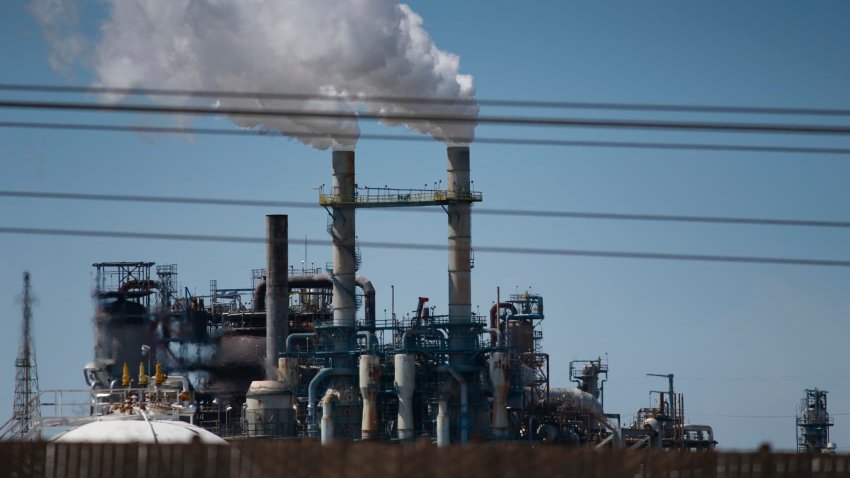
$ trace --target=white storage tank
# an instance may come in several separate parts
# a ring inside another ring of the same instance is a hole
[[[248,436],[256,436],[279,437],[293,436],[294,432],[293,401],[289,385],[280,381],[266,380],[252,382],[246,395],[245,423],[247,427],[246,431]]]

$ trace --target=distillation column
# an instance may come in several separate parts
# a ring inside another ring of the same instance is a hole
[[[289,334],[288,248],[288,215],[266,215],[267,255],[266,318],[266,346],[265,369],[267,380],[277,380],[278,355]]]

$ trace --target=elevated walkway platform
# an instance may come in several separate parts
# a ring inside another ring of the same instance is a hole
[[[483,198],[482,192],[472,191],[458,192],[434,189],[410,189],[376,188],[367,187],[354,189],[353,194],[344,194],[340,191],[334,190],[326,193],[323,186],[320,190],[320,205],[326,207],[334,207],[345,206],[359,208],[438,206],[460,203],[468,203],[481,202]]]

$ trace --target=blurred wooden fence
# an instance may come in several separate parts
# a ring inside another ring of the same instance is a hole
[[[805,455],[768,453],[692,453],[682,452],[572,449],[559,447],[500,444],[476,444],[438,449],[429,444],[396,445],[344,444],[324,448],[311,441],[244,441],[229,446],[211,445],[83,444],[0,442],[0,477],[89,477],[93,478],[178,477],[184,478],[253,477],[280,476],[290,478],[315,478],[348,477],[356,478],[422,477],[445,478],[502,477],[525,478],[556,477],[580,478],[637,477],[689,478],[800,477],[850,477],[850,455]]]

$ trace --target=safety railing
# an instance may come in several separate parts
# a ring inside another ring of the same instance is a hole
[[[482,202],[483,194],[477,191],[454,191],[434,189],[411,189],[377,188],[366,187],[343,191],[339,188],[334,188],[326,195],[324,187],[320,187],[320,205],[325,206],[383,207],[427,205],[435,205],[462,202]]]

